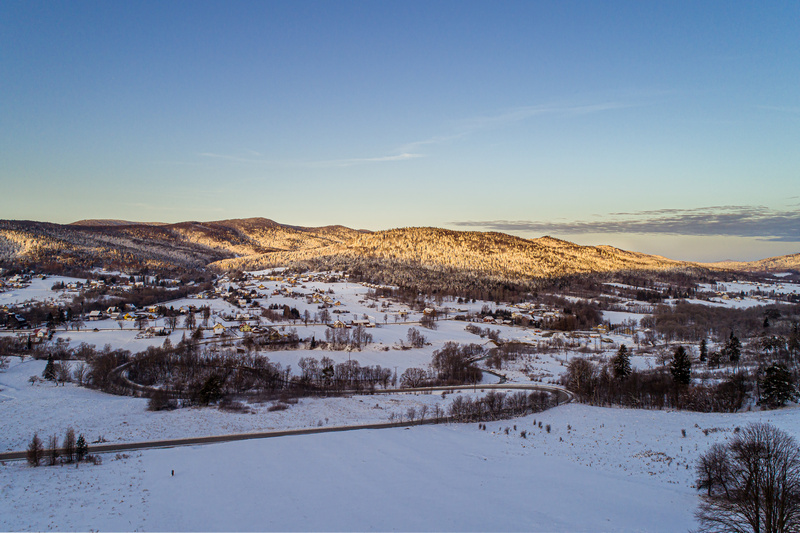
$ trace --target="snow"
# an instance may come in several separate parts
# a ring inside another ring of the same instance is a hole
[[[518,419],[487,423],[485,432],[476,423],[318,434],[103,455],[102,465],[31,468],[19,460],[0,464],[0,530],[217,530],[612,531],[684,531],[696,527],[692,515],[699,499],[693,485],[693,463],[712,444],[730,438],[737,426],[765,420],[800,438],[800,411],[796,406],[776,411],[718,414],[602,408],[572,404]],[[246,413],[225,412],[214,407],[148,412],[146,399],[111,395],[73,385],[29,384],[28,377],[41,375],[46,362],[12,357],[8,370],[0,374],[0,451],[24,449],[35,431],[44,439],[72,427],[92,441],[119,443],[185,437],[384,422],[412,408],[446,408],[456,394],[476,396],[481,390],[451,394],[404,394],[302,399],[284,411],[268,411],[273,401],[248,401]],[[333,288],[332,298],[348,311],[347,320],[366,314],[381,326],[367,330],[375,341],[362,351],[296,350],[261,352],[296,374],[300,357],[355,359],[362,365],[379,365],[402,372],[408,367],[425,367],[445,342],[489,344],[489,340],[465,331],[466,321],[438,320],[436,330],[421,328],[419,311],[395,322],[396,313],[408,307],[384,299],[366,300],[367,287],[352,283],[306,282],[291,289],[302,294]],[[502,370],[511,382],[556,381],[571,358],[588,356],[579,350],[602,348],[605,352],[589,354],[600,361],[612,355],[621,343],[633,348],[632,336],[590,334],[567,334],[493,324],[477,324],[500,332],[500,338],[538,345],[538,353],[523,355]],[[164,342],[164,337],[138,338],[132,323],[87,322],[82,330],[56,331],[55,338],[76,346],[83,342],[136,352]],[[52,277],[43,281],[34,279],[30,287],[0,294],[0,304],[49,299],[63,293],[49,290],[53,283],[73,279]],[[285,304],[314,315],[320,308],[303,297],[273,296],[272,290],[288,284],[264,280],[260,305]],[[187,298],[166,303],[168,307],[211,305],[211,323],[242,310],[222,300]],[[295,329],[300,337],[323,339],[327,325],[274,323],[279,330]],[[400,350],[412,326],[428,338],[425,347]],[[641,314],[605,310],[604,319],[613,323],[641,319]],[[474,311],[496,304],[478,301],[458,305],[446,299],[441,306]],[[639,369],[653,366],[655,357],[635,355],[631,364]],[[752,298],[721,300],[714,305],[745,306]],[[178,329],[169,338],[176,345],[185,331]],[[164,326],[163,319],[149,325]]]
[[[247,413],[226,412],[215,408],[189,408],[170,411],[148,412],[146,399],[111,395],[98,391],[82,388],[70,383],[60,386],[47,382],[31,385],[28,381],[29,376],[41,376],[46,361],[28,359],[21,363],[13,357],[9,370],[0,374],[0,417],[3,421],[4,431],[0,433],[0,451],[24,450],[33,434],[37,433],[44,438],[54,434],[61,438],[68,427],[73,427],[77,433],[83,433],[89,442],[103,439],[110,443],[133,442],[162,439],[316,427],[388,422],[391,415],[404,415],[409,408],[427,406],[430,413],[435,404],[446,412],[453,395],[410,393],[367,395],[325,398],[303,398],[283,411],[268,411],[274,401],[249,401]],[[496,377],[486,374],[486,382],[497,382]],[[479,386],[474,394],[481,394]]]
[[[701,290],[713,291],[717,290],[731,294],[736,294],[741,293],[748,294],[756,292],[768,293],[773,292],[780,294],[790,294],[800,292],[800,285],[791,283],[783,283],[777,282],[769,283],[765,282],[735,281],[730,282],[720,282],[715,285],[707,284],[699,284]]]
[[[800,430],[797,408],[729,415],[599,408],[572,404],[515,420],[488,423],[488,431],[481,431],[475,423],[311,435],[135,452],[122,459],[107,453],[101,466],[28,468],[23,462],[10,462],[0,467],[0,529],[119,530],[266,530],[563,531],[684,531],[695,526],[692,515],[697,503],[692,464],[712,444],[732,437],[734,428],[752,421],[769,421],[797,436]],[[551,424],[551,433],[537,426]],[[519,436],[522,429],[529,431],[527,439]]]
[[[4,306],[17,305],[23,304],[27,302],[34,302],[69,303],[77,293],[66,290],[52,291],[53,285],[60,282],[66,284],[73,282],[87,283],[85,279],[74,278],[62,276],[50,276],[43,279],[36,277],[32,278],[29,285],[23,288],[16,288],[4,291],[0,291],[0,307]]]
[[[636,313],[619,311],[602,311],[603,321],[607,321],[613,324],[621,324],[625,321],[632,321],[637,324],[644,315]]]

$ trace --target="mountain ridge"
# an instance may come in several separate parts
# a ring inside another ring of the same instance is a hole
[[[423,269],[431,276],[463,272],[504,280],[537,279],[598,272],[695,269],[721,270],[800,269],[800,254],[749,262],[700,263],[674,260],[665,257],[624,250],[608,245],[584,246],[549,236],[528,239],[499,232],[462,231],[431,227],[406,227],[380,231],[358,230],[339,225],[316,227],[286,225],[261,217],[201,222],[189,221],[175,223],[139,222],[105,219],[87,219],[64,225],[47,222],[0,220],[0,261],[12,264],[56,263],[73,267],[105,266],[115,268],[209,268],[219,271],[235,269],[254,269],[301,264],[311,267],[350,267],[376,269]]]

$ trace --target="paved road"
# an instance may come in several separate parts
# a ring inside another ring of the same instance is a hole
[[[427,419],[422,421],[381,423],[341,426],[334,426],[274,431],[233,434],[125,443],[105,444],[89,444],[90,453],[106,453],[121,452],[142,449],[175,447],[267,438],[370,429],[383,429],[452,422],[450,417]],[[549,385],[508,383],[489,385],[434,387],[407,389],[395,389],[376,391],[377,394],[427,392],[444,391],[470,391],[491,389],[500,390],[525,390],[553,392],[557,394],[559,404],[572,402],[573,394],[563,388]],[[25,459],[26,451],[0,452],[0,461]]]

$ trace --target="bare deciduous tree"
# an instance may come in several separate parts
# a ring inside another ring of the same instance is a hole
[[[416,328],[409,328],[407,335],[407,339],[410,345],[415,348],[420,348],[424,346],[426,339]]]
[[[73,462],[75,458],[76,448],[76,439],[74,429],[70,427],[67,429],[63,443],[63,453],[65,460],[69,463]]]
[[[712,448],[702,456],[698,465],[698,489],[707,490],[707,494],[701,496],[702,501],[696,515],[702,532],[738,532],[779,533],[800,530],[800,449],[796,440],[783,431],[768,424],[756,423],[749,425],[736,435],[729,444]]]
[[[53,466],[57,464],[60,454],[60,450],[57,435],[53,434],[49,439],[47,453],[48,465]]]
[[[39,466],[41,458],[43,454],[43,445],[41,439],[37,436],[39,435],[35,433],[28,447],[27,452],[27,460],[30,466]]]

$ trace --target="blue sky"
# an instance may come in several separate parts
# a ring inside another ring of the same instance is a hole
[[[531,238],[547,234],[585,244],[603,244],[690,260],[749,259],[800,252],[800,4],[796,2],[444,2],[6,2],[0,3],[0,218],[69,222],[90,217],[170,222],[263,216],[284,223],[309,226],[336,224],[376,230],[409,225],[504,231]]]

